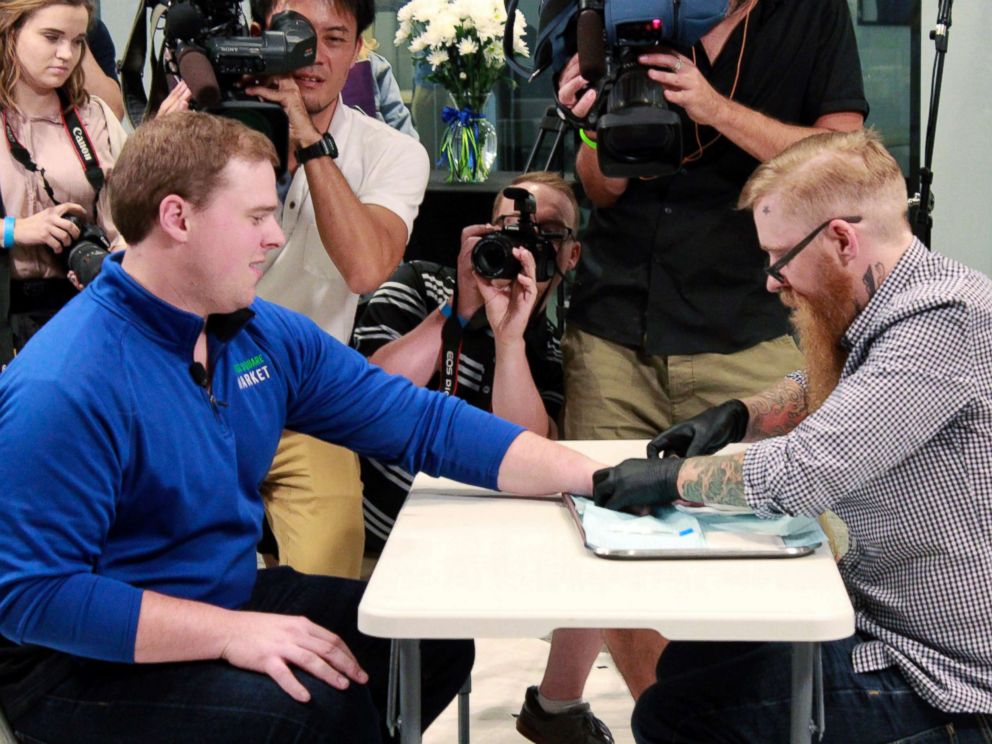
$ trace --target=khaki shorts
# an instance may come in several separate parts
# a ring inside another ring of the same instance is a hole
[[[673,425],[733,398],[741,398],[764,391],[779,382],[783,376],[804,366],[803,357],[791,336],[783,336],[732,354],[711,354],[651,356],[571,327],[566,332],[563,347],[565,402],[562,430],[566,439],[649,439]]]
[[[357,455],[349,450],[300,433],[284,431],[270,471],[261,489],[268,518],[279,548],[280,564],[290,566],[303,573],[357,578],[360,572],[364,546],[364,527],[362,509],[362,485]]]

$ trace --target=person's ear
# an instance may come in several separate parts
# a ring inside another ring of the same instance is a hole
[[[252,21],[249,28],[249,33],[251,37],[261,37],[263,32],[263,28],[261,24],[256,21]]]
[[[855,225],[844,220],[838,219],[831,224],[830,229],[835,238],[838,256],[843,266],[847,266],[858,258],[860,251],[860,238]]]
[[[564,247],[568,251],[567,258],[563,266],[563,272],[569,271],[575,268],[579,261],[581,253],[581,244],[578,239],[571,239]]]
[[[159,207],[159,224],[162,230],[176,243],[186,243],[189,239],[189,228],[188,219],[191,208],[191,204],[181,197],[175,194],[169,194],[161,200]]]
[[[353,67],[362,56],[366,43],[364,37],[359,33],[356,40],[355,50],[350,67]]]

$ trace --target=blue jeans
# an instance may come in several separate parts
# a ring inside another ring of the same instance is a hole
[[[767,744],[789,741],[792,645],[784,643],[671,642],[659,659],[656,682],[638,700],[631,723],[637,744],[756,742]],[[958,742],[962,744],[992,744],[992,716],[948,714],[929,706],[908,685],[896,667],[859,675],[852,669],[851,650],[861,639],[856,637],[822,644],[823,674],[826,722],[823,744],[868,744],[879,742],[906,744],[927,744],[938,742]]]
[[[252,597],[245,610],[302,615],[340,635],[371,678],[365,686],[354,683],[342,692],[296,668],[294,673],[313,695],[310,703],[297,703],[266,675],[239,669],[219,660],[163,664],[121,664],[81,660],[74,665],[74,673],[11,724],[25,742],[89,744],[186,742],[299,744],[323,742],[367,744],[388,740],[384,725],[390,641],[366,636],[357,631],[357,607],[366,584],[345,579],[301,575],[286,567],[260,571]],[[455,696],[471,670],[474,654],[472,641],[426,641],[422,643],[422,721],[425,728]]]

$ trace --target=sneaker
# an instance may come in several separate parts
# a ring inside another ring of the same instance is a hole
[[[524,704],[516,721],[516,729],[525,738],[537,744],[613,744],[614,740],[611,733],[604,723],[593,715],[588,703],[584,703],[559,714],[547,713],[541,706],[538,700],[538,686],[531,686],[526,691]]]

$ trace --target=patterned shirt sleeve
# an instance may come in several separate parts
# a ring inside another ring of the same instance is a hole
[[[856,369],[842,379],[823,405],[788,435],[753,444],[745,453],[744,472],[745,496],[758,515],[771,516],[779,513],[815,515],[834,507],[834,501],[856,491],[889,472],[933,438],[969,403],[973,390],[969,352],[959,340],[967,337],[968,312],[965,305],[949,302],[939,307],[930,307],[900,314],[879,330]]]

